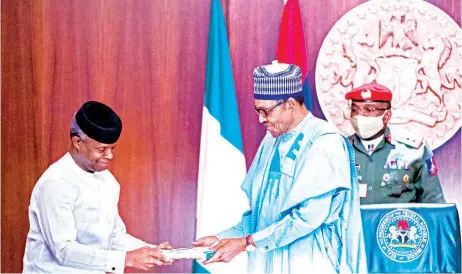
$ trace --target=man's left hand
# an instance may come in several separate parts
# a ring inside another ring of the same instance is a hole
[[[203,262],[204,265],[216,262],[229,262],[235,257],[242,252],[245,251],[246,245],[246,241],[245,236],[241,238],[233,238],[223,239],[219,241],[217,245],[213,247],[216,252],[211,258]]]

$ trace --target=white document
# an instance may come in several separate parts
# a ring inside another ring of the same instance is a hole
[[[193,248],[183,248],[168,250],[161,250],[162,254],[168,258],[173,259],[192,259],[205,260],[210,258],[216,252],[213,250],[211,250],[207,247],[197,247]]]

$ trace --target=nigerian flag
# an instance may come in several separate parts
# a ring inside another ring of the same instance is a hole
[[[206,80],[202,122],[198,186],[196,238],[215,234],[234,225],[240,221],[243,212],[248,209],[248,201],[240,186],[245,176],[246,170],[235,89],[226,26],[223,11],[219,0],[212,0],[211,8],[206,69]],[[247,256],[244,252],[229,263],[217,263],[205,266],[194,263],[193,272],[212,272],[246,273],[246,266]]]

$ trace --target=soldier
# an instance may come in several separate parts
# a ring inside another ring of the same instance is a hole
[[[398,132],[390,129],[387,125],[392,115],[391,108],[392,92],[384,86],[375,83],[363,85],[348,92],[344,95],[348,101],[350,112],[349,117],[356,134],[348,137],[355,151],[356,166],[360,188],[360,204],[401,203],[409,202],[422,203],[444,203],[445,201],[437,173],[438,169],[432,151],[421,137],[413,136],[409,133]]]

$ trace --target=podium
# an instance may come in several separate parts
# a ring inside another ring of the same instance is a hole
[[[458,211],[455,204],[379,204],[375,205],[361,205],[361,211],[368,268],[368,273],[383,273],[392,272],[396,273],[407,272],[417,273],[430,272],[457,273],[461,272],[461,240]]]

